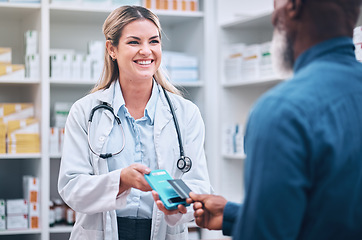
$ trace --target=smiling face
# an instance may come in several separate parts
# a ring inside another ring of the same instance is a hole
[[[118,63],[120,82],[129,81],[134,81],[141,82],[147,80],[152,80],[152,77],[160,66],[162,54],[161,49],[161,42],[157,26],[151,21],[146,19],[142,19],[131,22],[124,27],[117,47],[111,46],[107,47],[110,54]]]

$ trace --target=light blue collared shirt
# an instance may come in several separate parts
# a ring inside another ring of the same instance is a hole
[[[152,171],[157,168],[157,163],[154,142],[154,121],[156,105],[159,98],[159,90],[155,81],[153,83],[152,94],[146,106],[143,118],[135,120],[130,114],[128,110],[125,106],[125,103],[119,82],[117,81],[114,94],[113,101],[114,110],[120,119],[123,127],[126,141],[124,150],[119,154],[108,159],[109,172],[121,168],[125,168],[134,163],[139,163],[149,167]],[[116,211],[118,217],[126,217],[148,219],[152,218],[152,213],[154,200],[150,192],[143,192],[137,189],[131,188],[131,191],[127,198],[127,206],[124,208]],[[117,126],[114,126],[107,140],[106,146],[107,152],[113,153],[119,151],[122,145],[122,135],[121,128]]]

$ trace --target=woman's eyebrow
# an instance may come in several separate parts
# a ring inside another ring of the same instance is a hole
[[[126,38],[132,38],[137,40],[141,40],[141,38],[134,36],[129,36]],[[160,36],[156,35],[151,37],[148,39],[152,39],[159,38],[159,37]]]

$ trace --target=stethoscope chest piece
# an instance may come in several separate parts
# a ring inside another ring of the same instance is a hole
[[[177,166],[179,170],[180,170],[184,173],[188,172],[191,169],[192,163],[190,158],[185,156],[181,156],[179,160],[177,162]]]

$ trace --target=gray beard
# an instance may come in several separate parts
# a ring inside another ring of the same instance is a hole
[[[271,47],[271,52],[272,62],[274,70],[279,77],[283,79],[291,77],[293,73],[294,59],[294,52],[293,48],[292,43],[288,38],[285,31],[279,31],[276,27],[274,30],[272,42]]]

